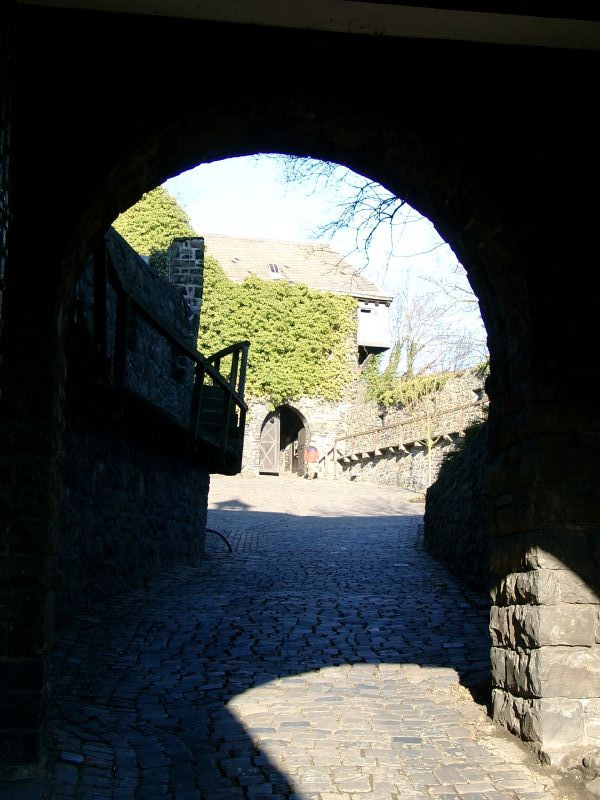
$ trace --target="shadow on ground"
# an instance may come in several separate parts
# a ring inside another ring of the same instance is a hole
[[[103,603],[69,621],[57,632],[52,681],[51,748],[44,798],[219,800],[268,797],[311,798],[364,791],[382,774],[394,773],[389,798],[420,789],[425,760],[455,761],[472,768],[472,743],[457,712],[439,703],[463,682],[482,703],[489,669],[486,602],[460,585],[442,566],[423,552],[419,537],[421,516],[412,511],[403,516],[319,516],[249,511],[242,505],[217,505],[209,511],[208,524],[231,541],[232,553],[218,536],[207,537],[206,557],[198,566],[175,569],[149,586]]]
[[[328,793],[361,792],[377,778],[377,771],[394,773],[388,797],[396,797],[403,788],[418,789],[424,751],[431,758],[470,765],[468,752],[474,745],[459,714],[430,699],[436,691],[449,696],[460,680],[478,692],[489,671],[486,603],[461,586],[419,547],[420,516],[303,516],[247,511],[215,508],[209,512],[209,525],[226,535],[235,550],[231,554],[219,537],[208,538],[206,559],[196,567],[175,570],[145,589],[128,593],[78,616],[58,632],[53,671],[52,747],[47,798],[156,798],[224,800],[270,796],[313,798]]]

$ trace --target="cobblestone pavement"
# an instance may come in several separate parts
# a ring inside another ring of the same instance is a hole
[[[231,541],[232,554],[218,535],[208,534],[207,559],[197,567],[174,570],[143,590],[128,593],[78,616],[59,632],[54,661],[51,770],[42,797],[54,800],[234,800],[268,798],[296,800],[504,800],[554,800],[584,796],[576,780],[540,764],[526,747],[492,723],[474,697],[488,668],[487,608],[485,602],[463,588],[419,546],[422,505],[404,491],[370,486],[273,478],[248,479],[215,477],[212,481],[208,525]],[[0,790],[0,797],[33,797],[13,789]]]

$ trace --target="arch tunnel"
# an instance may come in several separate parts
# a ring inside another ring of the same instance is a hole
[[[3,228],[6,244],[3,263],[1,439],[3,456],[2,693],[5,710],[0,749],[5,764],[30,763],[42,758],[56,571],[57,507],[64,421],[65,333],[71,293],[79,268],[113,219],[151,187],[195,163],[257,152],[280,152],[335,160],[378,181],[431,219],[467,269],[487,327],[491,357],[490,456],[492,625],[496,719],[555,759],[599,747],[600,687],[596,673],[599,541],[598,407],[592,390],[597,378],[594,272],[598,197],[587,188],[598,167],[598,126],[590,96],[598,76],[598,21],[568,18],[577,12],[565,4],[554,4],[556,39],[539,43],[509,35],[498,42],[492,17],[480,16],[481,32],[446,39],[400,27],[400,35],[373,36],[312,29],[287,19],[159,19],[143,14],[110,14],[100,2],[91,10],[6,2],[3,7],[4,48],[2,113],[12,136],[2,142]],[[503,11],[516,30],[525,31],[529,20]],[[218,68],[225,53],[231,70]],[[16,713],[27,696],[27,714]]]

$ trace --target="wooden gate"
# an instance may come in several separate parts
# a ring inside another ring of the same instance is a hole
[[[279,474],[280,433],[280,420],[278,412],[276,411],[267,417],[261,431],[260,442],[259,471],[262,473]]]
[[[298,475],[302,476],[304,473],[304,450],[307,443],[306,430],[303,426],[298,432],[297,447],[297,458],[296,471]]]

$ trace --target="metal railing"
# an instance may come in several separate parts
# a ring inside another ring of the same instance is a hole
[[[190,440],[194,446],[207,435],[203,427],[203,401],[208,387],[207,380],[220,393],[223,400],[218,447],[220,465],[225,465],[227,455],[234,455],[241,469],[241,462],[247,405],[244,399],[244,393],[249,345],[249,341],[242,341],[229,346],[209,357],[205,356],[181,338],[180,334],[166,322],[158,320],[152,310],[138,297],[125,287],[104,240],[102,245],[94,254],[94,337],[97,347],[107,355],[107,297],[106,286],[108,281],[117,294],[113,370],[113,382],[121,390],[127,389],[127,342],[132,312],[136,313],[182,355],[190,359],[194,365],[194,378],[191,394],[189,425]],[[220,373],[221,360],[231,355],[231,367],[227,378]]]

